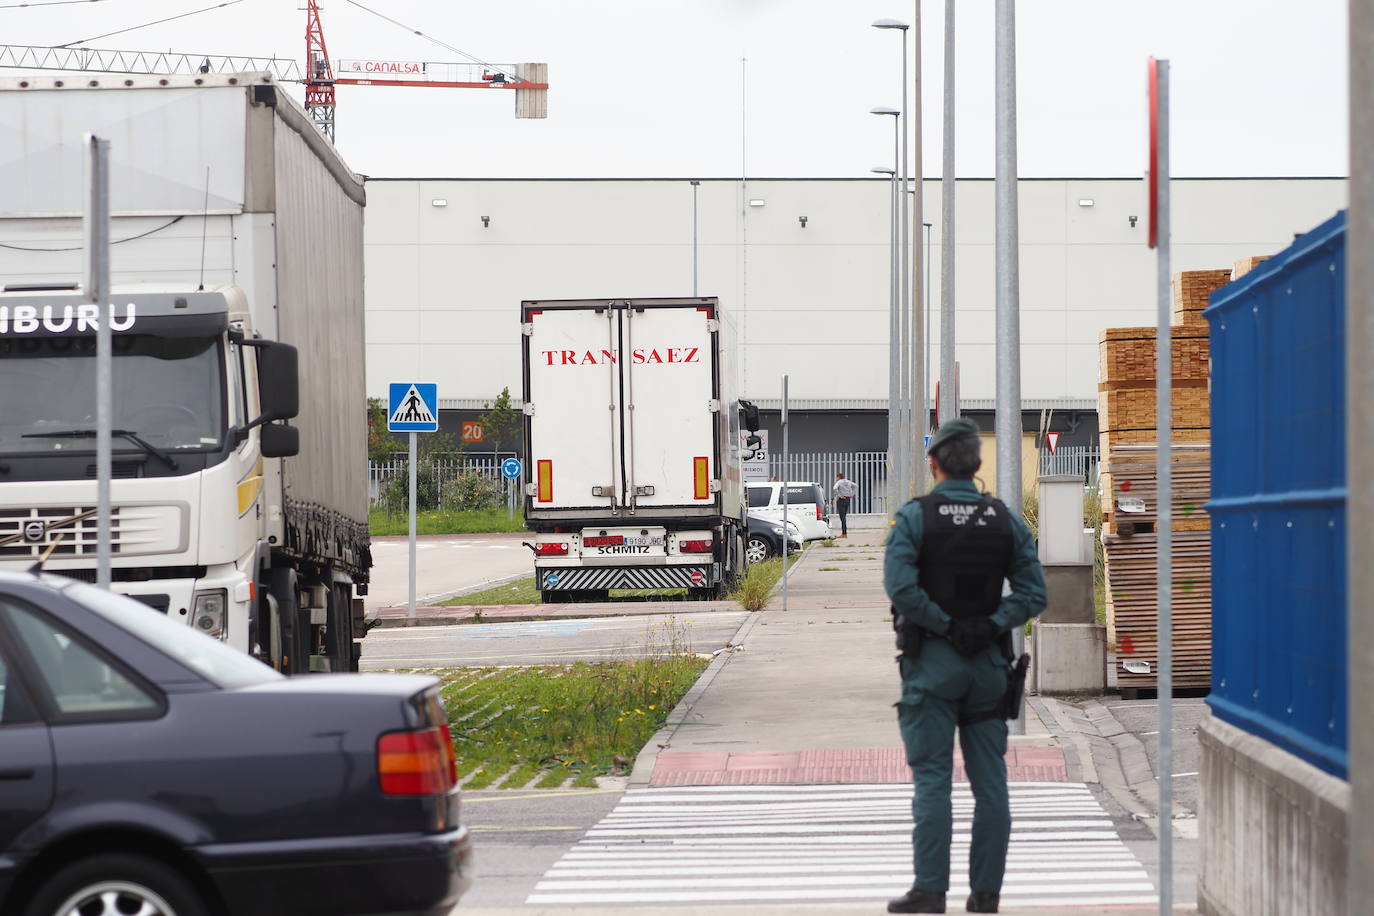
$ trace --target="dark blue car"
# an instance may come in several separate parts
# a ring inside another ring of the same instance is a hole
[[[471,844],[460,822],[453,749],[434,678],[402,675],[323,675],[286,679],[257,661],[133,601],[71,580],[46,575],[0,574],[0,912],[8,916],[280,916],[447,913],[470,883]]]

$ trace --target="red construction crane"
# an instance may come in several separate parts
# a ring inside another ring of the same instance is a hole
[[[304,76],[295,60],[273,58],[80,48],[0,45],[0,68],[38,70],[69,70],[91,72],[190,74],[270,71],[279,82],[303,82],[306,94],[305,105],[318,129],[333,143],[335,136],[336,85],[498,89],[515,89],[516,118],[547,118],[547,63],[501,64],[352,59],[332,60],[327,53],[317,0],[307,0],[306,52]]]
[[[307,0],[305,104],[315,123],[332,142],[334,138],[335,85],[348,85],[496,89],[516,89],[516,118],[547,118],[547,63],[500,65],[381,60],[333,60],[327,51],[317,0]]]

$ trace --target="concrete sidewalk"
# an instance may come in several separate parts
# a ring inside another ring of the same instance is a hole
[[[900,691],[888,602],[882,588],[883,529],[851,529],[851,537],[834,541],[835,546],[812,545],[792,569],[785,602],[780,585],[766,610],[749,619],[734,641],[742,648],[718,659],[702,678],[700,691],[680,705],[673,723],[648,744],[636,766],[630,785],[814,784],[910,781],[893,708]],[[1008,762],[1013,780],[1065,780],[1065,756],[1034,710],[1027,707],[1026,735],[1013,737]]]

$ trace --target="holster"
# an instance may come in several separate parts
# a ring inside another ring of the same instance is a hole
[[[1024,653],[1018,658],[1008,662],[1008,686],[998,707],[998,714],[1005,720],[1014,720],[1020,717],[1028,669],[1031,658],[1029,654]]]

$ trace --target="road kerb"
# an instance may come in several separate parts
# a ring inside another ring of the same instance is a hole
[[[717,675],[729,662],[743,644],[745,638],[757,623],[763,612],[751,612],[729,641],[730,648],[722,649],[670,714],[663,727],[652,736],[637,756],[630,776],[628,788],[644,788],[648,786],[661,750],[671,745],[671,740],[682,723]]]

